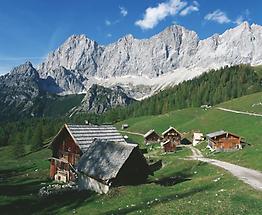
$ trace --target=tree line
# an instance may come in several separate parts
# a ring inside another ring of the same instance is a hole
[[[97,124],[108,123],[114,123],[132,117],[163,114],[174,110],[191,107],[198,107],[202,105],[215,105],[225,101],[245,95],[251,94],[262,90],[262,71],[247,65],[238,65],[240,66],[227,67],[217,70],[212,70],[197,77],[191,80],[185,81],[173,87],[163,90],[155,95],[139,102],[135,102],[125,107],[117,107],[110,110],[103,114],[94,114],[90,113],[84,114],[78,114],[70,118],[66,117],[54,118],[55,117],[43,118],[24,119],[16,122],[0,123],[0,146],[11,145],[15,156],[20,156],[28,152],[37,150],[43,147],[44,144],[49,142],[58,131],[64,123],[77,123],[82,124],[87,120],[91,123]]]

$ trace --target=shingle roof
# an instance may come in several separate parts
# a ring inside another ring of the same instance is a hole
[[[150,135],[154,132],[155,132],[154,129],[152,129],[148,131],[144,136],[144,138],[148,137]]]
[[[101,126],[95,125],[69,125],[65,124],[56,135],[51,142],[51,146],[58,140],[64,132],[68,132],[75,142],[80,148],[81,152],[85,152],[95,139],[100,139],[119,142],[123,143],[127,143],[123,137],[117,130],[114,126],[110,125],[99,125]]]
[[[178,133],[180,134],[179,130],[178,132],[174,127],[169,127],[167,130],[162,133],[162,135],[164,135],[169,132],[169,131],[174,130]]]
[[[99,139],[117,142],[127,143],[126,142],[123,137],[117,130],[114,126],[110,125],[99,125],[101,126],[95,125],[66,125],[66,127],[69,132],[79,146],[82,151],[86,151],[87,149],[94,140],[95,139]]]
[[[225,134],[227,133],[223,130],[221,130],[219,131],[213,132],[206,135],[207,138],[211,138]]]
[[[77,170],[95,179],[100,180],[107,182],[107,180],[111,179],[116,177],[119,171],[132,152],[137,146],[136,144],[131,144],[116,142],[109,141],[96,139],[90,146],[86,152],[82,155],[77,165]]]
[[[166,141],[161,143],[161,146],[163,146],[170,142],[170,140],[168,140]]]

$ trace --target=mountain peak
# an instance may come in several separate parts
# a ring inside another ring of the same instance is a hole
[[[18,73],[22,74],[23,73],[29,72],[33,70],[35,70],[35,69],[30,61],[26,61],[25,63],[18,66],[12,69],[10,73],[14,74],[14,73],[18,74]]]
[[[65,41],[63,45],[77,44],[82,43],[95,43],[97,42],[93,40],[88,38],[85,34],[81,34],[77,35],[74,34],[72,35]]]
[[[249,30],[250,29],[250,25],[249,25],[248,21],[245,21],[241,23],[238,27],[240,28]]]
[[[64,73],[59,75],[59,72],[53,72],[55,68],[63,67],[70,71],[71,75],[75,74],[75,79],[81,78],[81,82],[85,89],[89,89],[93,83],[98,83],[104,86],[109,86],[120,85],[129,91],[138,92],[137,86],[143,85],[144,95],[150,94],[149,90],[163,88],[171,84],[176,84],[182,81],[190,79],[202,73],[211,69],[216,69],[228,65],[248,64],[255,65],[262,64],[262,55],[260,49],[262,45],[262,27],[253,25],[250,27],[249,22],[244,22],[240,25],[231,29],[220,35],[216,34],[201,41],[195,31],[189,30],[182,26],[174,24],[165,29],[156,35],[149,38],[140,40],[135,38],[130,34],[123,37],[116,42],[105,46],[101,46],[89,40],[85,35],[72,35],[65,44],[49,55],[48,59],[42,64],[39,70],[42,79],[49,76],[53,77],[62,89],[68,89],[68,86],[75,83],[65,81],[73,78]]]
[[[125,42],[132,41],[135,39],[133,35],[132,34],[128,34],[124,36],[118,40],[118,42],[125,41]]]

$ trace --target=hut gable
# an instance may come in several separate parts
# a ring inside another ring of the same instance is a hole
[[[181,133],[174,128],[172,127],[171,127],[162,133],[163,139],[164,142],[168,140],[172,141],[170,142],[177,144],[175,145],[179,145],[181,143],[181,139],[182,137]]]
[[[161,138],[155,131],[156,130],[152,129],[148,131],[144,136],[144,141],[146,144],[160,142]]]
[[[101,140],[97,139],[90,146],[80,159],[77,166],[77,170],[79,173],[79,185],[81,189],[91,189],[97,192],[102,193],[106,193],[109,189],[110,186],[121,184],[125,184],[134,183],[138,182],[138,178],[142,180],[145,180],[151,172],[147,163],[144,157],[138,148],[137,144],[131,144]]]
[[[208,145],[211,150],[222,151],[230,151],[240,149],[242,149],[241,141],[241,137],[235,134],[221,130],[221,131],[214,132],[206,135],[208,140]]]

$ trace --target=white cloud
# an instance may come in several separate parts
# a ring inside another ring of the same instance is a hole
[[[105,20],[105,25],[110,26],[112,24],[110,20]]]
[[[208,13],[204,18],[205,20],[212,21],[219,23],[219,24],[230,23],[231,21],[226,14],[226,13],[218,9],[218,10],[215,11],[211,13]]]
[[[197,1],[193,1],[193,4],[183,9],[180,13],[181,16],[185,16],[193,12],[195,12],[199,11],[199,3]]]
[[[126,16],[128,15],[128,12],[126,8],[121,6],[119,7],[120,11],[120,14],[125,17]]]
[[[238,25],[242,24],[244,21],[250,21],[251,20],[250,17],[250,12],[247,8],[242,14],[243,15],[238,16],[237,18],[233,23],[237,24]]]
[[[109,33],[105,36],[110,37],[112,37],[112,35],[113,34]]]
[[[182,0],[169,0],[169,1],[162,3],[159,4],[155,7],[151,7],[147,8],[144,14],[143,19],[136,21],[135,24],[136,25],[145,30],[146,29],[151,29],[155,27],[159,22],[163,20],[168,16],[173,16],[178,14],[181,10],[187,6],[187,2],[185,2]]]
[[[240,25],[242,22],[243,24],[244,18],[242,15],[240,16],[236,19],[234,23],[238,25]]]

